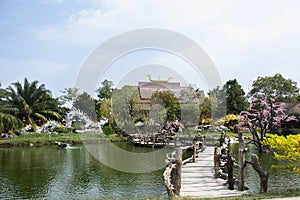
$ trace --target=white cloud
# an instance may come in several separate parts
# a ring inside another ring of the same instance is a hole
[[[126,1],[106,0],[104,1],[92,1],[94,9],[82,9],[65,18],[60,24],[50,24],[46,25],[34,33],[37,38],[44,43],[50,42],[54,42],[60,45],[74,45],[78,47],[85,46],[92,48],[110,38],[120,33],[134,29],[149,27],[163,28],[173,30],[186,35],[200,44],[214,60],[220,72],[224,79],[235,78],[242,79],[250,85],[257,76],[266,72],[261,66],[271,69],[275,63],[266,61],[266,59],[272,59],[272,56],[284,55],[289,62],[282,71],[294,67],[299,60],[295,58],[295,54],[289,55],[286,52],[291,50],[290,46],[295,46],[294,40],[288,39],[292,36],[297,38],[300,33],[300,25],[297,20],[300,19],[299,2],[289,1],[285,2],[279,1],[266,1],[262,2],[258,1],[249,2],[233,1],[148,1],[132,0]],[[280,48],[272,50],[271,54],[268,48],[273,48],[281,39],[286,41],[285,49]],[[299,50],[299,43],[297,43],[293,50]],[[244,71],[250,71],[250,67],[252,72],[244,76]],[[270,58],[265,58],[262,54],[267,54]],[[242,70],[241,66],[247,68]]]
[[[220,53],[232,51],[239,52],[241,48],[247,48],[247,45],[254,45],[262,43],[269,40],[277,40],[290,34],[299,34],[300,30],[300,26],[297,21],[300,17],[299,10],[292,7],[277,14],[267,15],[268,11],[263,9],[268,9],[269,4],[262,4],[263,8],[259,10],[255,3],[251,4],[252,8],[246,9],[242,4],[235,1],[143,1],[136,0],[121,1],[95,1],[94,5],[101,6],[101,8],[88,9],[83,9],[69,16],[60,24],[53,24],[46,25],[40,29],[34,31],[35,36],[40,40],[45,41],[56,42],[61,44],[84,45],[96,45],[117,34],[134,29],[148,27],[152,27],[163,28],[177,31],[184,34],[211,49]],[[269,10],[277,11],[283,3],[274,3]],[[250,19],[249,14],[257,15]]]
[[[287,15],[281,16],[277,16],[270,18],[267,22],[263,22],[255,26],[246,24],[242,25],[236,25],[232,23],[226,22],[219,23],[209,28],[211,32],[216,32],[226,38],[230,41],[234,41],[241,45],[247,45],[251,44],[255,42],[262,42],[272,40],[277,40],[290,34],[300,34],[300,24],[297,22],[300,17],[300,13],[287,13]]]
[[[228,7],[230,3],[217,1],[192,1],[188,2],[180,1],[105,1],[100,3],[107,9],[100,8],[90,9],[83,9],[69,16],[60,24],[50,25],[46,25],[34,33],[38,39],[42,40],[57,41],[82,45],[85,44],[89,45],[101,42],[102,41],[122,32],[138,28],[151,27],[165,28],[177,31],[186,31],[196,30],[218,19],[222,18],[224,8]]]

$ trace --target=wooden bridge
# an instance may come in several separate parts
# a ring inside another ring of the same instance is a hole
[[[229,190],[228,185],[224,185],[225,181],[219,178],[214,177],[214,146],[207,146],[202,152],[198,153],[198,157],[196,157],[195,162],[189,162],[182,166],[181,177],[181,185],[180,196],[191,197],[203,198],[210,197],[217,197],[238,196],[244,193],[236,190]]]
[[[188,197],[207,198],[235,196],[239,196],[246,193],[245,191],[248,187],[244,179],[244,169],[248,163],[252,165],[253,169],[257,172],[260,178],[260,192],[267,192],[268,184],[268,179],[269,173],[264,171],[261,167],[258,161],[258,156],[254,154],[251,157],[251,161],[246,161],[244,152],[245,152],[243,137],[241,132],[238,133],[239,139],[238,163],[233,159],[228,148],[228,145],[225,139],[226,135],[222,134],[219,140],[219,145],[216,147],[210,146],[206,146],[206,139],[204,136],[203,140],[198,143],[194,141],[193,146],[194,152],[192,157],[183,161],[182,160],[182,151],[184,147],[176,148],[172,154],[174,159],[168,159],[169,161],[164,173],[164,179],[168,194],[170,197],[181,196]],[[234,167],[238,169],[238,177],[233,177],[233,169]],[[215,177],[226,177],[228,180],[228,184],[225,184],[225,180]],[[237,190],[234,190],[234,184],[237,184]],[[227,171],[223,171],[226,166]]]
[[[201,148],[197,148],[196,142],[194,145],[194,155],[190,158],[181,162],[182,154],[182,147],[176,149],[173,153],[174,157],[173,162],[170,163],[166,168],[164,175],[165,184],[170,197],[179,196],[187,197],[194,198],[192,197],[201,198],[223,197],[234,196],[239,196],[246,193],[236,190],[229,190],[228,184],[225,184],[226,181],[220,178],[215,178],[214,154],[215,148],[214,146],[206,146],[205,141]]]

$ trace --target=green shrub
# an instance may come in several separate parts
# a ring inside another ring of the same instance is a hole
[[[124,131],[118,126],[116,126],[113,131],[115,133],[119,135]]]
[[[52,132],[65,133],[71,132],[72,131],[68,128],[61,126],[55,126],[57,127],[53,127],[51,130]]]
[[[102,126],[102,130],[105,135],[111,135],[113,132],[112,127],[108,126],[104,126],[103,128]]]
[[[134,119],[134,123],[141,122],[142,122],[142,123],[146,121],[147,119],[144,115],[140,115],[135,118]]]

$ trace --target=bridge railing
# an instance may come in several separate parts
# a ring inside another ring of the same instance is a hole
[[[220,178],[227,179],[228,189],[233,190],[236,183],[237,185],[237,190],[241,191],[249,189],[248,185],[245,183],[244,176],[244,169],[247,164],[251,164],[255,171],[259,174],[260,178],[260,192],[267,192],[268,172],[264,172],[259,164],[257,155],[253,154],[251,157],[251,161],[245,161],[245,148],[243,139],[242,132],[239,132],[239,141],[238,158],[238,162],[232,157],[230,152],[228,140],[226,140],[225,135],[221,135],[219,146],[215,146],[214,155],[214,170],[215,178]],[[233,168],[238,168],[238,176],[234,178]]]
[[[167,166],[163,174],[165,184],[169,197],[174,198],[172,197],[178,196],[180,195],[181,183],[181,171],[182,165],[184,165],[187,163],[191,162],[195,162],[196,157],[199,152],[204,150],[206,145],[205,137],[203,137],[200,141],[194,140],[192,145],[188,146],[185,146],[177,147],[173,153],[167,154],[167,157],[166,162]],[[182,161],[182,152],[188,149],[193,149],[193,155],[190,157]]]

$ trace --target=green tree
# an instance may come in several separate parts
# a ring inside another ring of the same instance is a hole
[[[66,104],[67,107],[71,108],[76,100],[77,100],[78,96],[80,95],[79,88],[64,88],[64,91],[62,91],[63,95],[58,98],[60,99],[62,104]]]
[[[129,111],[129,113],[132,119],[134,119],[138,117],[141,113],[141,109],[139,93],[138,89],[131,86],[125,86],[121,89],[122,95],[124,98],[126,100]]]
[[[74,103],[74,107],[82,111],[83,112],[92,119],[95,120],[96,118],[95,101],[87,92],[83,92],[83,93],[79,95],[77,99],[76,99]]]
[[[199,108],[200,113],[199,124],[206,124],[210,123],[212,115],[212,112],[216,109],[218,105],[218,101],[214,98],[210,96],[209,96],[207,97],[206,97],[200,101]]]
[[[113,83],[112,81],[108,81],[106,78],[101,84],[102,86],[97,90],[98,94],[99,95],[97,95],[100,100],[106,98],[106,99],[110,99],[112,97],[113,91],[113,87],[112,89]]]
[[[199,120],[200,114],[199,106],[198,104],[194,104],[190,103],[191,104],[181,104],[181,121],[185,126],[186,127],[191,126],[195,126],[199,124]]]
[[[21,128],[22,124],[22,122],[15,116],[17,112],[18,111],[14,108],[11,108],[11,106],[5,102],[2,101],[4,92],[0,92],[0,133],[5,132],[13,131],[18,129]]]
[[[6,101],[5,103],[6,93],[7,92],[3,89],[0,89],[0,133],[4,132],[13,131],[21,127],[22,123],[15,115],[17,110],[8,105]]]
[[[248,105],[248,103],[246,99],[244,90],[242,88],[238,83],[236,79],[234,79],[226,82],[226,83],[224,86],[224,88],[226,92],[226,113],[229,114],[241,114],[239,113],[247,109]]]
[[[56,99],[52,98],[51,91],[45,88],[44,84],[39,85],[37,80],[30,83],[25,77],[23,85],[19,82],[12,83],[5,91],[6,95],[2,99],[3,103],[10,106],[10,108],[15,109],[15,116],[20,120],[24,122],[24,124],[31,125],[35,131],[36,124],[40,125],[48,121],[48,119],[54,119],[58,120],[61,119],[60,111],[59,106],[58,108],[59,103]]]
[[[155,126],[155,124],[160,124],[158,125],[163,126],[165,124],[167,117],[167,109],[163,107],[161,106],[163,105],[158,104],[154,104],[153,106],[152,104],[149,114],[150,119],[151,117],[152,123],[150,123],[150,126]],[[158,129],[157,131],[159,131]]]
[[[100,108],[99,112],[101,117],[104,118],[108,119],[108,126],[110,126],[113,130],[114,132],[117,128],[116,120],[114,118],[114,114],[112,112],[112,100],[110,99],[102,99],[104,100],[100,101]]]
[[[109,119],[112,111],[111,106],[111,99],[103,99],[100,103],[100,115],[101,117]]]
[[[226,99],[226,91],[224,88],[224,87],[217,86],[217,87],[212,89],[212,90],[208,92],[208,96],[210,97],[210,100],[215,99],[217,103],[216,107],[212,107],[211,112],[211,117],[213,118],[217,118],[224,117],[226,113],[226,104],[227,106]]]
[[[299,90],[297,87],[297,82],[294,81],[290,79],[286,79],[280,74],[276,74],[273,76],[259,77],[253,82],[252,87],[252,88],[247,96],[252,97],[260,99],[265,99],[266,97],[275,99],[275,101],[280,102],[291,102],[296,101],[297,98],[299,94]]]
[[[181,119],[181,111],[179,103],[179,101],[175,95],[170,91],[169,90],[167,91],[156,91],[152,96],[150,102],[151,105],[159,104],[163,106],[166,110],[167,108],[167,121],[173,121],[177,119]]]
[[[96,100],[95,104],[96,114],[98,118],[99,118],[103,117],[109,119],[109,124],[110,126],[114,124],[113,120],[113,117],[111,113],[111,100],[113,93],[114,89],[112,88],[113,84],[113,82],[106,79],[102,82],[101,81],[101,85],[98,90],[96,90],[99,100]]]
[[[180,102],[185,103],[199,103],[200,99],[201,99],[201,95],[199,93],[201,92],[196,91],[190,86],[185,88],[184,88],[180,90],[180,96],[179,98]]]
[[[139,93],[137,89],[131,86],[125,85],[127,86],[124,86],[120,89],[115,89],[112,96],[112,113],[114,118],[116,122],[119,127],[126,131],[127,130],[133,131],[134,129],[134,122],[136,118],[140,117],[141,113],[141,111]]]
[[[183,123],[186,127],[189,126],[193,126],[198,125],[199,121],[200,114],[199,107],[200,100],[203,98],[198,88],[195,90],[190,86],[180,90],[180,95],[179,99],[181,104],[181,123]]]

